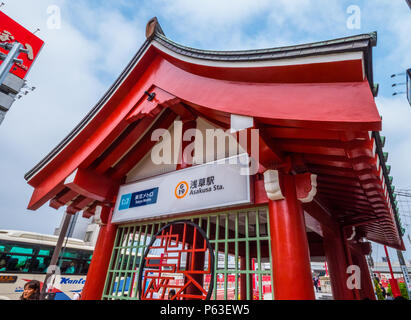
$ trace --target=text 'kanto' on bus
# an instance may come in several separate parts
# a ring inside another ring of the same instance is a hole
[[[66,206],[69,214],[98,215],[102,225],[82,295],[82,299],[242,299],[316,299],[309,261],[327,261],[334,299],[376,299],[366,258],[370,251],[370,240],[403,251],[402,230],[397,218],[397,209],[386,155],[383,151],[384,140],[379,133],[383,124],[374,100],[377,91],[373,81],[372,52],[377,43],[377,34],[373,33],[314,43],[278,48],[238,51],[212,51],[195,49],[180,45],[167,38],[155,18],[146,25],[146,40],[116,81],[72,132],[24,177],[34,189],[28,208],[34,211],[47,203],[55,209]],[[356,266],[361,273],[360,282],[347,285],[349,266]]]

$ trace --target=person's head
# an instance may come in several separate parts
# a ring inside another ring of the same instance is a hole
[[[28,282],[24,285],[24,289],[21,299],[26,300],[37,300],[39,299],[40,291],[40,282],[36,280],[33,280]]]
[[[8,261],[8,257],[6,255],[2,255],[0,258],[0,266],[4,266],[6,265]]]
[[[168,299],[170,300],[174,295],[175,297],[176,291],[173,289],[171,289],[168,294]]]

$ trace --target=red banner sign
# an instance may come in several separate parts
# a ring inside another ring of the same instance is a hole
[[[23,63],[18,63],[14,64],[10,72],[23,79],[25,78],[30,68],[45,42],[39,38],[12,19],[0,11],[0,43],[12,43],[17,42],[21,43],[24,48],[28,50],[28,53],[22,53],[17,57],[23,61]],[[8,51],[0,47],[0,52],[8,54]],[[2,62],[0,59],[0,65]]]

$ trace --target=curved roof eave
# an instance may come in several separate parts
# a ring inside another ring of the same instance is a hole
[[[29,181],[61,152],[82,130],[98,113],[116,92],[150,47],[155,40],[176,53],[192,58],[211,61],[247,62],[296,58],[312,55],[318,55],[357,51],[369,52],[369,48],[376,45],[377,39],[377,33],[375,32],[326,41],[292,46],[265,49],[251,50],[227,51],[216,51],[195,49],[178,44],[167,38],[161,28],[155,17],[148,22],[146,32],[146,40],[114,83],[92,109],[68,135],[35,166],[24,175],[25,180]],[[372,78],[372,69],[367,71],[368,79]]]

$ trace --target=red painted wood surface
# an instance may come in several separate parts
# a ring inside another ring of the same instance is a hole
[[[82,300],[101,300],[111,256],[109,253],[111,253],[113,248],[117,229],[117,225],[111,224],[112,209],[105,207],[103,209],[102,216],[109,216],[105,218],[107,224],[100,227],[99,235],[93,254],[91,263],[87,275],[86,281],[82,293]]]
[[[315,296],[312,282],[308,242],[305,227],[303,211],[300,202],[297,200],[294,177],[290,175],[282,175],[284,200],[269,201],[269,211],[273,276],[274,291],[276,300],[314,300]],[[297,276],[298,281],[295,280]]]

